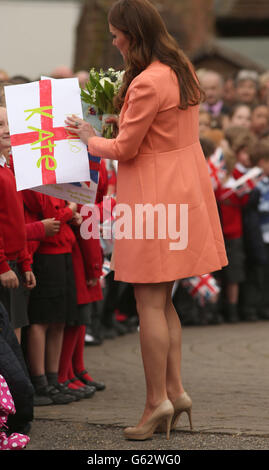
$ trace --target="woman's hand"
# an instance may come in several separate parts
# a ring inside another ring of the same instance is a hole
[[[88,142],[89,138],[96,136],[96,134],[92,126],[88,123],[82,119],[74,115],[72,115],[65,120],[66,128],[70,133],[75,134],[81,139],[84,144],[88,145]]]
[[[111,116],[107,118],[105,122],[108,124],[112,124],[113,126],[113,138],[116,138],[118,134],[119,130],[119,118],[115,116]]]

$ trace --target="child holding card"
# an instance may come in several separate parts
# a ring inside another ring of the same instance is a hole
[[[75,236],[68,222],[72,220],[76,212],[77,206],[73,203],[67,204],[65,201],[31,191],[23,191],[24,203],[28,209],[40,214],[40,219],[54,218],[62,223],[58,233],[41,241],[33,257],[33,267],[37,280],[37,287],[30,295],[28,312],[30,325],[28,329],[27,354],[31,379],[35,389],[35,405],[45,405],[54,403],[63,404],[73,401],[73,397],[59,390],[57,377],[65,323],[75,318],[77,313],[76,292],[71,254],[75,240]]]

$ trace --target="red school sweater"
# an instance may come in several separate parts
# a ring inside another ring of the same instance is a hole
[[[31,271],[31,260],[27,250],[26,235],[26,229],[24,215],[23,204],[21,194],[17,192],[15,178],[11,170],[5,165],[4,166],[0,165],[0,274],[1,274],[10,270],[8,262],[17,260],[19,267],[22,272]]]
[[[243,234],[242,209],[248,201],[248,195],[240,197],[234,192],[224,199],[225,193],[230,192],[229,182],[226,182],[225,186],[220,184],[218,186],[215,190],[215,194],[217,202],[219,207],[220,213],[220,217],[223,233],[225,239],[232,239],[241,238]]]
[[[89,239],[80,245],[79,240],[80,238],[78,229],[74,232],[78,238],[73,247],[72,256],[73,266],[76,286],[77,300],[77,304],[85,304],[97,301],[103,299],[102,289],[99,280],[95,286],[87,286],[87,280],[100,277],[102,273],[102,255],[99,240]]]
[[[38,216],[30,211],[29,212],[27,208],[24,204],[24,215],[26,227],[27,244],[27,248],[30,258],[32,264],[33,260],[33,255],[39,245],[40,241],[44,239],[46,235],[45,234],[45,229],[44,224],[40,221]],[[13,157],[11,153],[9,156],[9,163],[8,165],[15,178],[14,169]],[[32,191],[30,190],[24,190],[19,193],[24,203],[23,196],[26,191]]]
[[[103,296],[102,290],[99,279],[102,274],[103,254],[100,242],[100,240],[92,238],[86,239],[81,236],[81,227],[74,227],[74,231],[77,241],[73,248],[73,263],[77,292],[77,303],[80,304],[93,302],[101,300]],[[108,175],[104,160],[101,158],[98,187],[96,196],[95,205],[99,207],[100,217],[100,223],[107,217],[111,217],[111,213],[107,213],[106,208],[103,208],[103,197],[107,194],[108,184]],[[98,279],[97,284],[91,287],[87,286],[86,281],[94,278]],[[111,202],[111,210],[115,204],[115,201],[112,197]],[[80,212],[82,207],[80,204],[78,207],[78,212]],[[84,222],[87,218],[87,215],[82,217]]]
[[[37,250],[39,246],[41,241],[45,238],[45,229],[44,225],[41,221],[42,194],[40,193],[34,192],[28,189],[22,191],[22,195],[24,206],[24,211],[26,224],[27,236],[27,241],[28,251],[33,262],[33,255]]]
[[[66,201],[30,190],[23,191],[23,198],[25,207],[31,220],[40,220],[54,217],[55,219],[61,222],[60,232],[50,237],[46,237],[42,240],[34,247],[34,251],[43,254],[59,254],[72,253],[73,246],[75,242],[75,236],[71,228],[68,223],[73,217],[73,214],[71,210],[67,205]]]

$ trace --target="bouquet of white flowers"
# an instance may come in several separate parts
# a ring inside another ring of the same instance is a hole
[[[107,118],[116,115],[116,111],[113,102],[114,98],[117,94],[122,84],[122,80],[124,71],[115,71],[112,67],[105,71],[102,68],[99,72],[94,68],[92,68],[89,73],[89,81],[87,82],[85,90],[81,90],[82,105],[84,110],[84,118],[93,124],[93,125],[105,138],[111,138],[113,133],[113,125],[105,123]]]

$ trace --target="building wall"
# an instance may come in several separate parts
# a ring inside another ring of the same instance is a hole
[[[79,15],[80,5],[79,1],[52,1],[26,0],[22,1],[18,0],[0,0],[0,16],[1,20],[0,35],[0,69],[6,70],[10,76],[17,75],[26,75],[31,79],[35,79],[42,74],[48,74],[56,67],[60,65],[65,65],[72,67],[73,61],[76,27]]]
[[[110,66],[117,68],[122,66],[122,59],[120,55],[111,44],[111,36],[107,24],[107,14],[111,6],[115,0],[86,0],[80,17],[79,28],[79,33],[77,37],[75,52],[75,69],[87,69],[93,66],[106,68]],[[189,54],[193,53],[196,49],[201,47],[211,37],[214,32],[213,0],[152,0],[162,16],[167,26],[168,30],[177,40],[181,48]]]

